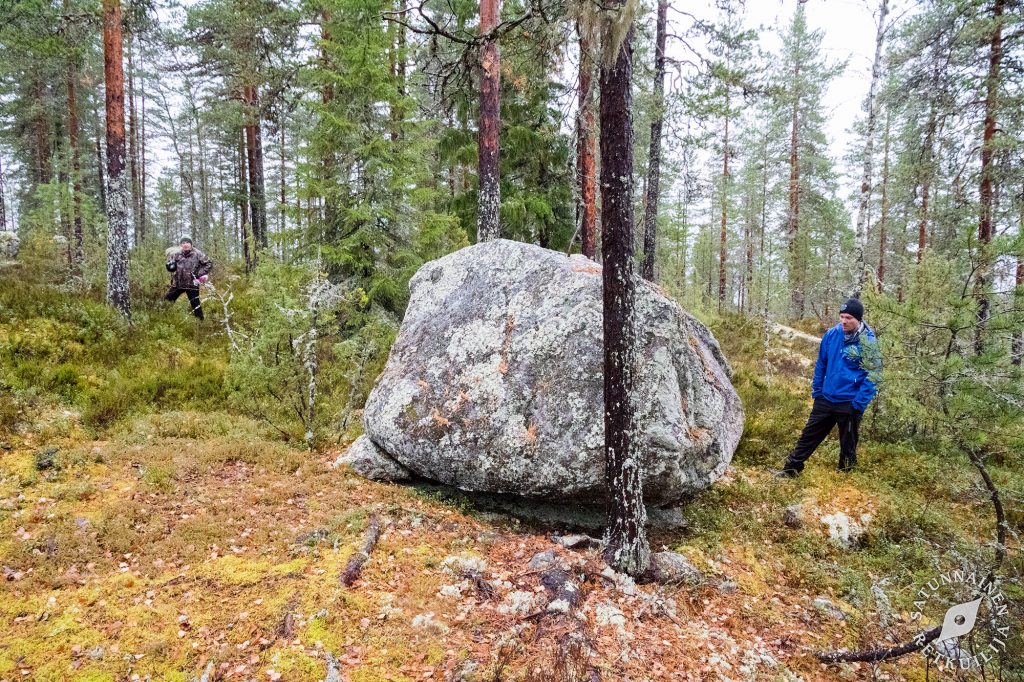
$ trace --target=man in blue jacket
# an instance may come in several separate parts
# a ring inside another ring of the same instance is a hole
[[[803,469],[806,461],[836,424],[839,428],[840,446],[839,471],[849,471],[855,467],[859,427],[863,412],[876,393],[876,385],[881,377],[881,360],[874,331],[863,321],[863,305],[858,299],[850,298],[840,308],[840,322],[822,336],[810,394],[814,400],[811,413],[797,443],[777,475],[781,477],[796,477]]]

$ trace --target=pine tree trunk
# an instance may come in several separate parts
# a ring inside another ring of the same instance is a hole
[[[977,356],[985,350],[986,332],[990,316],[990,294],[988,289],[992,266],[991,245],[993,234],[993,141],[997,128],[996,114],[1002,52],[1002,20],[1004,0],[994,0],[992,14],[994,25],[990,43],[988,74],[985,85],[986,95],[980,175],[980,211],[978,237],[979,245],[979,261],[978,276],[975,282],[975,296],[978,301],[974,339],[974,351]]]
[[[244,96],[247,107],[247,122],[245,126],[248,170],[250,208],[253,234],[256,249],[267,249],[268,242],[266,228],[266,212],[264,182],[264,172],[261,129],[258,107],[258,94],[255,86],[247,84],[244,88]],[[256,255],[253,251],[253,262],[256,263]]]
[[[4,188],[4,179],[2,163],[2,155],[0,155],[0,230],[7,231],[6,206]]]
[[[661,144],[663,119],[666,33],[668,0],[659,0],[658,5],[656,29],[655,60],[653,91],[653,104],[655,112],[651,125],[644,219],[644,257],[642,275],[648,281],[655,282],[655,262],[657,235],[658,202],[660,191],[660,178]]]
[[[745,280],[743,308],[748,314],[752,312],[753,276],[754,270],[753,247],[753,224],[754,216],[752,212],[752,207],[748,206],[746,210],[747,214],[745,223],[746,263],[746,276]],[[751,201],[748,195],[747,202]]]
[[[145,81],[144,73],[139,75],[139,96],[140,122],[138,143],[139,147],[139,196],[140,220],[139,233],[145,237],[148,233],[148,223],[146,197],[146,109]]]
[[[579,41],[580,60],[579,73],[580,84],[577,129],[577,174],[580,185],[581,249],[583,255],[591,259],[596,259],[597,188],[596,167],[595,131],[593,74],[594,68],[589,42],[581,33]]]
[[[801,319],[805,314],[805,300],[802,263],[803,259],[799,242],[799,181],[798,126],[799,92],[794,95],[792,106],[791,121],[789,199],[788,209],[787,232],[789,244],[791,270],[790,274],[791,300],[794,318]],[[794,66],[794,88],[798,82],[799,76],[799,65]]]
[[[726,296],[726,267],[727,245],[727,216],[729,169],[728,165],[729,157],[729,118],[727,113],[724,122],[723,151],[723,165],[721,189],[721,213],[719,243],[719,268],[718,311],[721,312]],[[726,102],[727,111],[729,104],[729,98],[727,93]]]
[[[128,180],[125,176],[125,120],[122,26],[120,0],[103,0],[103,32],[106,118],[107,168],[107,216],[108,226],[107,249],[107,298],[109,303],[130,320],[131,316],[130,295],[128,274],[129,256],[129,237],[132,219]]]
[[[872,183],[874,138],[879,105],[876,93],[881,70],[882,49],[885,33],[885,21],[888,10],[888,0],[881,0],[880,5],[874,55],[867,104],[868,114],[862,178],[856,226],[856,278],[852,294],[855,297],[859,297],[864,286],[866,265],[865,256],[868,234],[867,216],[871,193]]]
[[[500,238],[500,173],[499,166],[500,144],[500,57],[496,39],[484,39],[481,49],[480,106],[478,148],[479,187],[478,202],[478,219],[477,242]],[[497,26],[499,13],[498,0],[480,0],[480,35],[486,35]]]
[[[68,135],[71,160],[72,186],[73,221],[74,225],[70,247],[72,272],[80,274],[83,261],[83,241],[81,203],[81,182],[80,161],[78,145],[78,136],[79,130],[77,114],[77,106],[76,83],[77,79],[76,66],[72,61],[68,63],[67,74]]]
[[[927,232],[929,220],[929,204],[932,178],[934,173],[932,166],[934,161],[934,138],[938,124],[937,117],[937,102],[940,72],[938,46],[933,46],[933,56],[931,86],[932,94],[930,98],[929,115],[921,155],[923,160],[920,165],[921,181],[921,205],[918,226],[918,245],[916,257],[917,264],[921,262],[927,245]]]
[[[890,170],[890,114],[887,108],[884,137],[883,168],[881,194],[881,212],[879,222],[879,248],[878,277],[877,286],[880,294],[883,290],[885,271],[886,231],[889,209],[888,190]]]
[[[287,204],[286,187],[286,165],[285,126],[286,118],[282,107],[279,124],[280,129],[279,150],[279,216],[278,214],[279,233],[283,235],[286,228],[286,222],[285,218]]]
[[[246,273],[251,272],[254,264],[250,240],[250,232],[248,203],[249,191],[247,177],[247,158],[246,131],[242,130],[239,137],[238,160],[239,204],[240,226],[240,236]]]
[[[71,215],[73,202],[69,180],[70,155],[61,152],[58,157],[58,185],[60,189],[59,200],[59,217],[61,228],[61,233],[66,239],[65,257],[69,270],[73,267],[73,236]],[[62,140],[64,134],[62,122],[59,118],[55,121],[54,131],[56,140]]]
[[[611,65],[606,55],[600,70],[600,144],[601,162],[603,287],[605,474],[608,497],[605,560],[613,569],[633,575],[644,573],[650,565],[650,551],[645,533],[646,510],[643,504],[640,456],[637,439],[637,418],[633,397],[636,364],[635,283],[633,268],[633,247],[632,164],[633,148],[631,84],[633,30],[631,26]]]

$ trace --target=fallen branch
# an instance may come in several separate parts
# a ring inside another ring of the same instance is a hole
[[[327,675],[324,682],[343,682],[343,680],[337,658],[329,651],[326,654]]]
[[[191,678],[194,680],[198,680],[198,682],[211,682],[212,677],[211,677],[214,670],[214,665],[215,661],[211,658],[208,663],[202,675],[198,678]]]
[[[340,578],[340,582],[346,586],[351,586],[359,577],[364,563],[368,560],[370,551],[371,552],[378,541],[380,534],[380,527],[379,518],[374,514],[370,518],[361,548],[350,558],[343,573]]]
[[[820,661],[826,663],[853,662],[864,662],[877,663],[918,651],[937,638],[941,631],[941,627],[937,627],[918,634],[911,641],[893,647],[872,649],[856,651],[843,651],[819,652],[814,655]]]

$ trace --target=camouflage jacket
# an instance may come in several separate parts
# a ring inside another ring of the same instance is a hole
[[[199,289],[198,285],[193,283],[193,279],[209,274],[212,269],[212,262],[205,254],[196,248],[192,248],[188,253],[179,250],[168,257],[167,266],[170,270],[172,262],[175,266],[172,272],[171,287],[183,289]]]

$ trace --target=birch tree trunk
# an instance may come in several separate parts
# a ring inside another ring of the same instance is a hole
[[[864,285],[866,264],[865,255],[868,233],[867,216],[872,186],[873,154],[875,131],[878,114],[878,101],[876,92],[881,70],[882,48],[885,35],[885,22],[888,11],[888,0],[880,0],[879,14],[871,76],[867,102],[868,114],[862,178],[856,226],[856,281],[852,293],[853,297],[860,297]]]
[[[889,207],[888,188],[890,176],[890,114],[887,109],[884,136],[883,167],[882,176],[881,199],[881,211],[879,221],[879,258],[877,274],[877,284],[878,292],[882,293],[885,273],[886,230],[888,221]]]
[[[478,147],[479,188],[478,199],[478,219],[477,242],[500,238],[500,172],[499,167],[500,137],[500,59],[497,41],[492,38],[486,38],[481,49],[480,109]],[[486,35],[497,26],[499,13],[498,0],[482,0],[480,4],[480,34]]]
[[[637,419],[633,399],[636,358],[635,312],[635,283],[633,269],[633,252],[632,161],[633,149],[631,83],[633,30],[631,26],[622,44],[613,55],[605,55],[600,71],[600,141],[601,167],[603,283],[605,477],[608,494],[605,560],[615,570],[638,576],[650,566],[650,550],[645,533],[646,510],[643,504],[639,453],[636,440]],[[604,50],[616,49],[606,44]]]
[[[78,137],[79,129],[77,113],[77,95],[76,91],[77,71],[74,62],[69,62],[67,74],[68,133],[71,161],[73,219],[73,231],[72,242],[70,246],[72,271],[76,274],[80,274],[83,260],[83,241],[81,203],[81,182],[80,161],[78,145]],[[2,195],[0,195],[0,215],[2,215]]]
[[[108,225],[107,248],[107,301],[130,320],[131,314],[128,266],[129,262],[129,235],[132,230],[131,199],[125,173],[125,124],[122,24],[120,0],[103,0],[103,31],[106,119],[107,165],[107,217]]]
[[[668,0],[659,0],[657,13],[654,80],[653,89],[655,114],[651,124],[651,131],[646,189],[644,220],[644,257],[642,275],[648,281],[655,282],[655,262],[658,201],[660,190],[660,168],[664,97],[665,57],[666,31]]]

